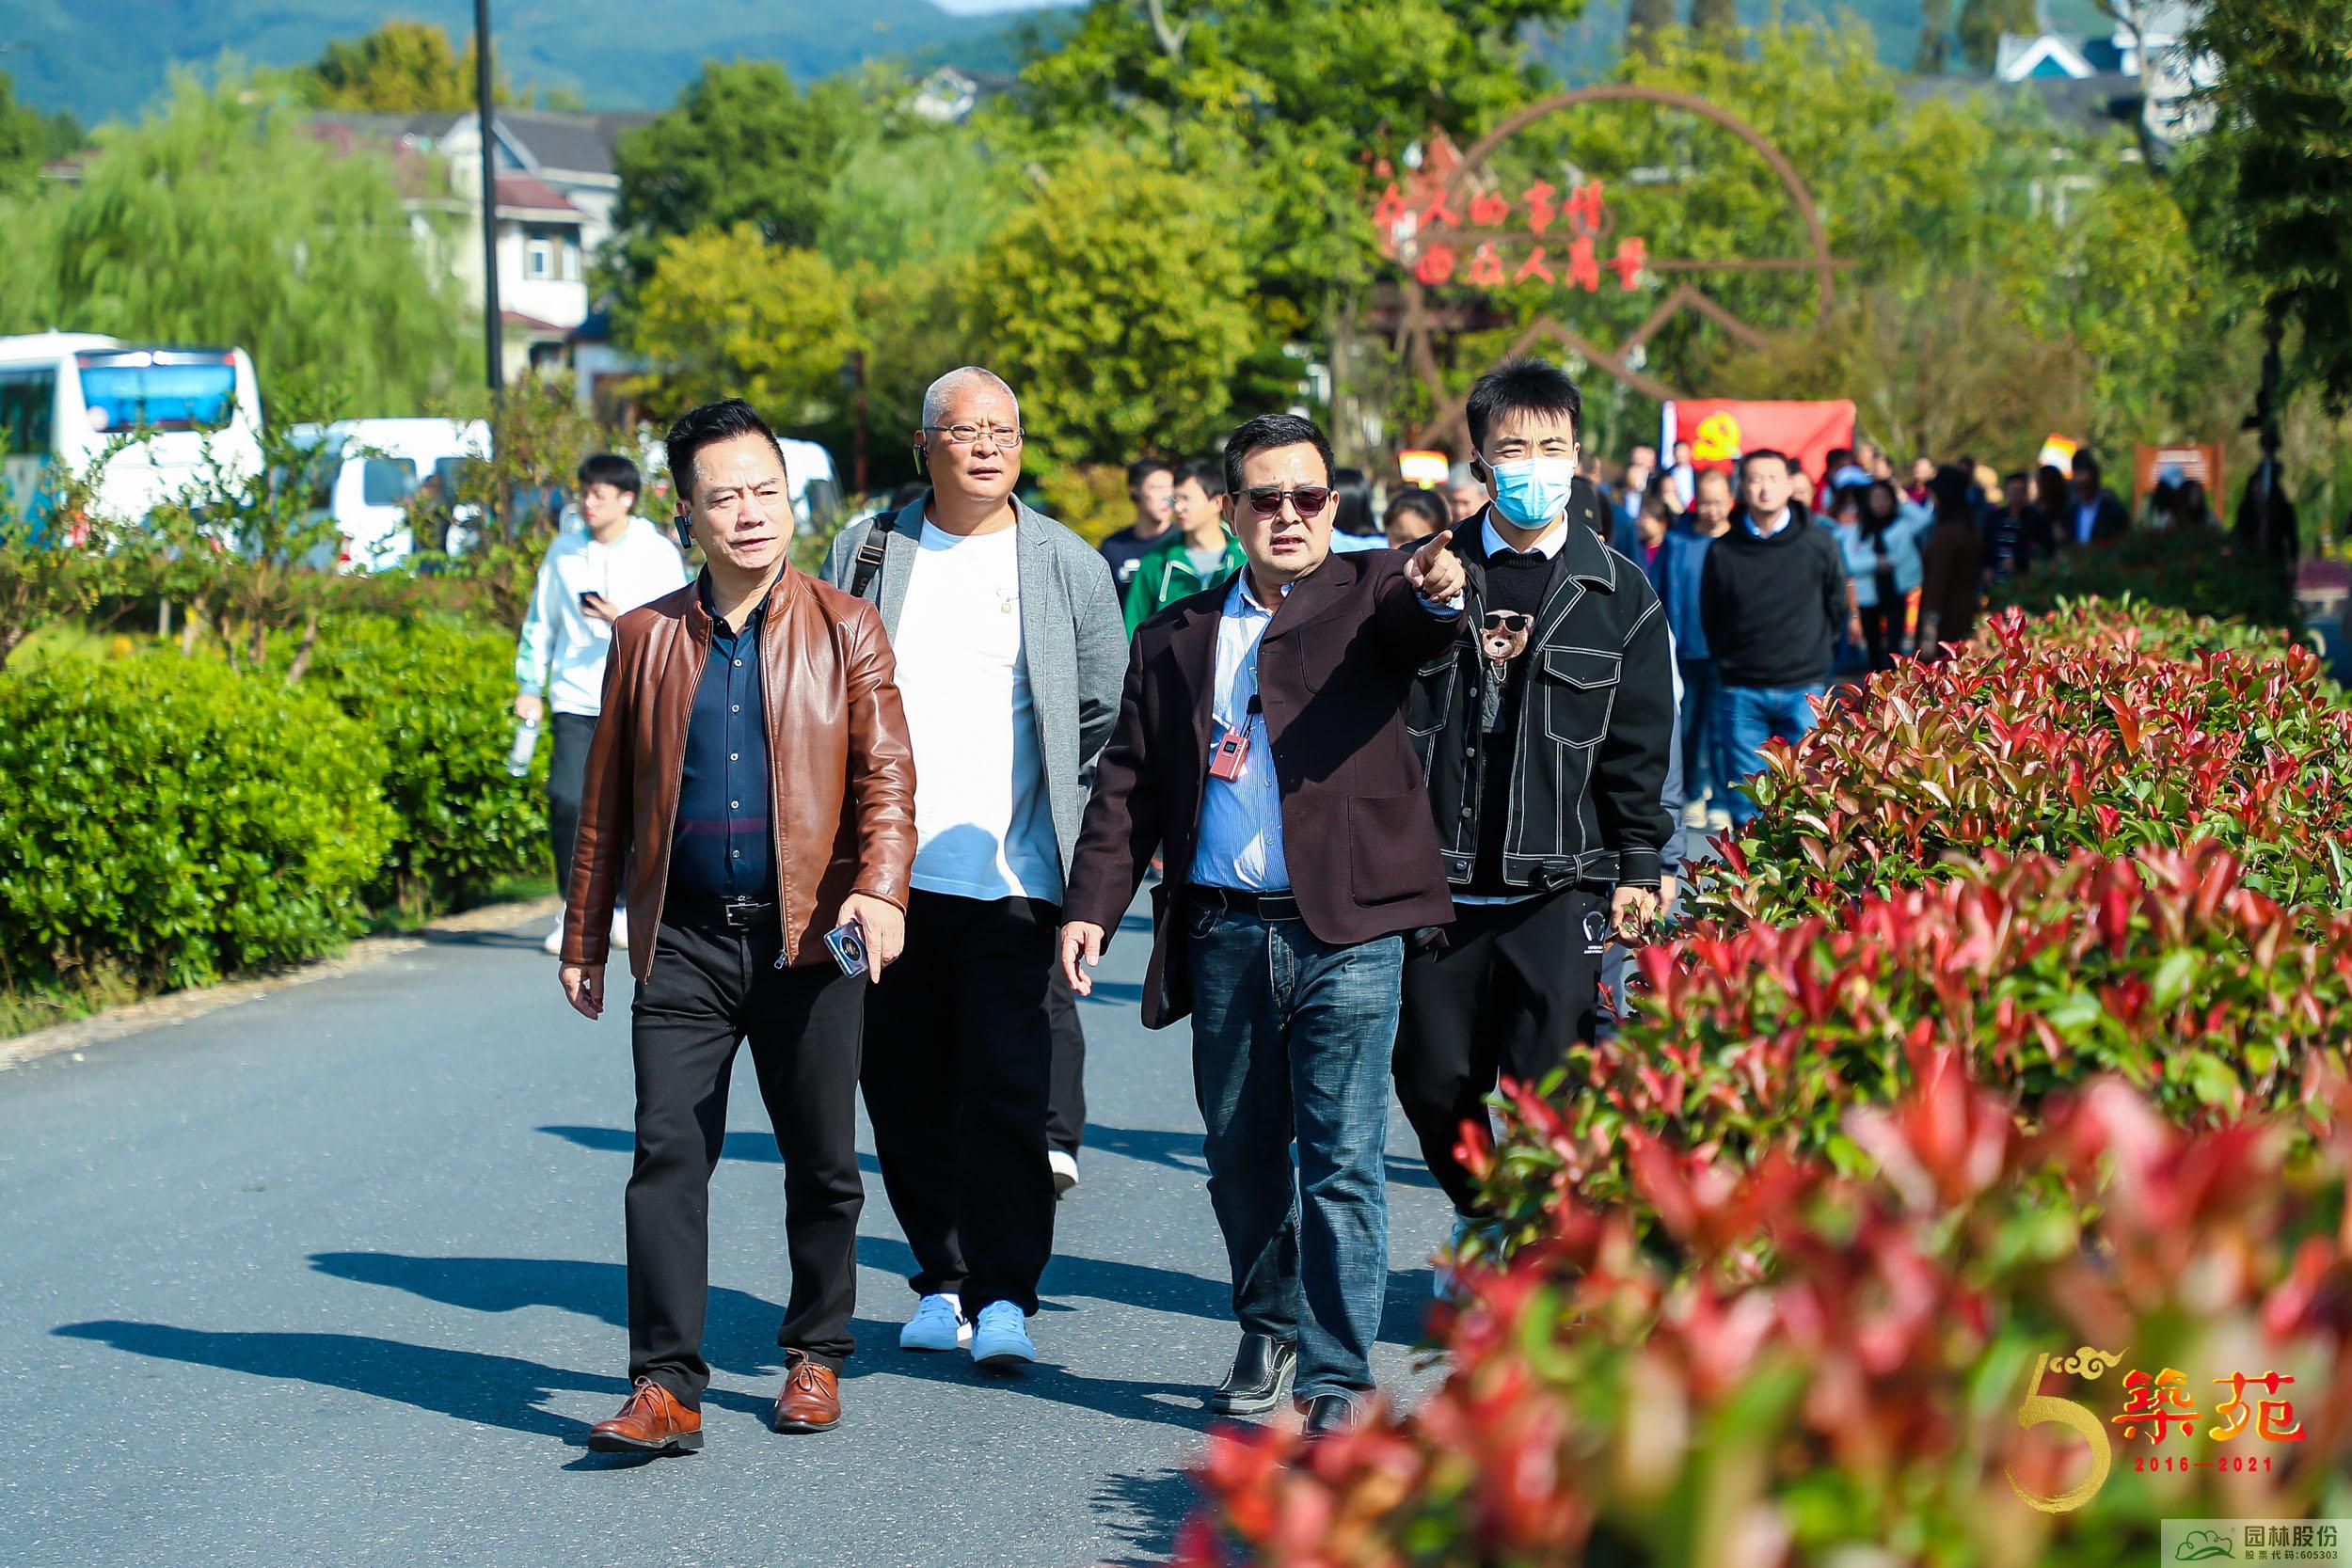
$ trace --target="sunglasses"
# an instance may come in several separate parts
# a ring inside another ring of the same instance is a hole
[[[1493,631],[1518,632],[1532,626],[1532,616],[1525,612],[1502,610],[1486,611],[1483,623],[1484,629]]]
[[[1334,495],[1331,488],[1323,486],[1304,486],[1292,489],[1266,487],[1250,488],[1244,493],[1252,510],[1260,516],[1272,517],[1279,513],[1286,499],[1294,501],[1302,519],[1319,514]]]

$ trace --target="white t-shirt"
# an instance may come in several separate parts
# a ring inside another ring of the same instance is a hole
[[[919,839],[910,883],[919,890],[980,899],[1024,896],[1059,903],[1065,890],[1045,783],[1023,640],[1016,529],[1008,528],[966,538],[924,523],[893,643],[916,772],[915,821]]]

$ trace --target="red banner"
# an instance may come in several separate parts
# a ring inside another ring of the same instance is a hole
[[[1726,469],[1743,453],[1758,450],[1779,451],[1818,480],[1822,476],[1828,453],[1834,449],[1853,447],[1856,411],[1852,402],[1748,402],[1733,400],[1686,400],[1663,404],[1661,462],[1668,462],[1676,441],[1690,440],[1694,467]]]

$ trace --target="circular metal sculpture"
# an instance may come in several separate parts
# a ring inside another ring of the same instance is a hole
[[[1599,347],[1549,311],[1526,326],[1510,346],[1514,356],[1550,339],[1648,397],[1669,402],[1682,394],[1639,369],[1632,356],[1684,309],[1696,311],[1751,346],[1762,346],[1764,335],[1688,279],[1710,272],[1810,272],[1816,279],[1817,316],[1825,319],[1835,300],[1836,270],[1848,263],[1833,256],[1812,193],[1785,155],[1748,122],[1692,94],[1625,83],[1568,90],[1516,112],[1458,157],[1441,143],[1404,190],[1391,182],[1374,212],[1381,250],[1402,266],[1404,351],[1439,412],[1417,439],[1438,445],[1463,435],[1463,403],[1449,392],[1434,344],[1441,326],[1432,290],[1465,283],[1474,288],[1539,281],[1597,293],[1609,273],[1621,292],[1634,292],[1645,275],[1678,279],[1651,313],[1613,349]],[[1488,160],[1529,127],[1570,108],[1611,102],[1646,103],[1696,115],[1728,131],[1758,154],[1780,182],[1804,230],[1806,255],[1717,259],[1655,258],[1639,237],[1618,239],[1607,257],[1598,245],[1613,235],[1602,182],[1592,181],[1563,191],[1539,179],[1513,198],[1495,190]]]

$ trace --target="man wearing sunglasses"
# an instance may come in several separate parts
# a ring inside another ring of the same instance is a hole
[[[1441,532],[1411,556],[1386,550],[1331,556],[1332,456],[1323,434],[1306,420],[1280,414],[1250,420],[1227,443],[1223,512],[1244,553],[1244,570],[1154,614],[1136,629],[1117,724],[1098,768],[1065,902],[1060,962],[1080,995],[1156,851],[1168,873],[1153,894],[1154,942],[1142,996],[1142,1021],[1155,1029],[1191,1014],[1196,1092],[1205,1127],[1210,1196],[1228,1250],[1242,1346],[1211,1407],[1236,1416],[1274,1409],[1291,1374],[1311,1435],[1348,1426],[1372,1381],[1369,1358],[1387,1285],[1386,1117],[1405,933],[1450,915],[1429,811],[1402,713],[1415,673],[1451,641],[1463,575]]]
[[[1484,1126],[1484,1101],[1502,1073],[1535,1084],[1596,1028],[1597,970],[1611,933],[1629,942],[1648,928],[1658,913],[1661,850],[1674,828],[1661,805],[1674,722],[1670,640],[1659,600],[1639,567],[1601,544],[1577,468],[1581,393],[1566,373],[1539,359],[1516,359],[1481,378],[1467,402],[1467,426],[1493,499],[1456,542],[1468,578],[1465,616],[1454,642],[1420,671],[1407,719],[1423,764],[1453,906],[1451,927],[1423,934],[1406,964],[1395,1085],[1430,1169],[1457,1209],[1456,1244],[1483,1216],[1475,1184],[1454,1153],[1466,1120]]]
[[[1075,534],[1015,499],[1025,445],[1016,396],[993,372],[968,366],[941,376],[927,392],[914,446],[931,487],[897,514],[843,531],[825,577],[877,604],[893,645],[915,767],[915,832],[905,956],[874,989],[867,1011],[863,1085],[886,1193],[914,1257],[916,1307],[898,1338],[904,1351],[967,1352],[977,1365],[1006,1371],[1036,1359],[1025,1322],[1038,1310],[1037,1282],[1050,1257],[1057,1195],[1049,1147],[1054,1056],[1047,990],[1068,859],[1086,803],[1081,771],[1101,747],[1115,715],[1126,636],[1109,563]]]

